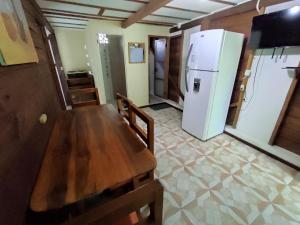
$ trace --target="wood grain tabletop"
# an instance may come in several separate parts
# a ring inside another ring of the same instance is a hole
[[[100,193],[105,190],[132,181],[133,178],[146,172],[152,171],[156,166],[156,161],[154,157],[144,144],[137,136],[112,105],[104,105],[100,106],[92,106],[79,108],[71,111],[66,111],[61,114],[57,120],[52,132],[41,168],[31,197],[30,208],[36,212],[41,212],[62,207],[86,198],[92,195]]]

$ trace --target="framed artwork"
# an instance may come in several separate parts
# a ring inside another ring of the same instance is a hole
[[[129,59],[129,63],[145,63],[145,44],[143,43],[133,42],[129,42],[128,45],[128,51]]]
[[[38,62],[38,58],[32,39],[29,28],[22,5],[21,0],[0,0],[0,65],[10,65],[26,63]]]

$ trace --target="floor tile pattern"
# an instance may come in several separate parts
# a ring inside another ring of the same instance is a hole
[[[156,111],[149,108],[143,109],[155,119],[155,154],[158,164],[154,175],[159,179],[165,188],[164,197],[164,225],[246,225],[250,224],[255,225],[300,225],[300,173],[293,169],[277,161],[225,134],[220,135],[206,142],[198,140],[181,129],[181,121],[182,113],[174,108],[169,108]]]

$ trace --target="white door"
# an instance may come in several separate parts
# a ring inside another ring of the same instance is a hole
[[[190,69],[209,71],[218,71],[218,66],[220,53],[222,48],[224,34],[224,30],[217,29],[215,30],[209,30],[196,33],[192,34],[190,42],[190,48],[192,48],[188,63],[189,70]]]
[[[184,130],[202,140],[206,140],[207,126],[207,118],[209,109],[209,105],[212,95],[211,91],[213,83],[218,73],[203,71],[190,71],[188,75],[188,90],[185,94],[184,108],[182,122],[182,127]]]

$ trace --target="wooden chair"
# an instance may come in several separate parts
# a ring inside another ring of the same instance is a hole
[[[154,153],[154,120],[144,112],[137,107],[136,105],[132,104],[131,103],[129,107],[130,125],[132,128],[141,138],[147,145],[148,149],[153,153]],[[141,120],[145,122],[147,126],[147,133],[137,124],[136,120],[136,116],[138,116]]]
[[[91,105],[100,105],[99,95],[98,92],[97,88],[87,88],[85,89],[69,90],[70,94],[72,103],[72,107],[74,108],[79,107]]]
[[[130,114],[129,110],[130,106],[132,103],[133,102],[126,97],[118,93],[117,92],[116,98],[118,111],[128,122],[130,119]]]
[[[128,121],[130,126],[137,134],[146,144],[148,149],[150,150],[153,155],[154,153],[154,120],[149,116],[132,103],[132,101],[125,97],[119,94],[117,94],[117,104],[119,113]],[[133,180],[133,184],[136,188],[154,179],[154,171],[145,174],[143,174],[137,177]],[[137,124],[136,117],[140,118],[143,122],[144,121],[147,127],[147,132],[146,132]]]
[[[104,201],[104,203],[100,204],[88,209],[61,225],[80,225],[84,224],[103,225],[128,225],[135,224],[137,218],[132,218],[132,212],[138,212],[143,206],[149,205],[150,211],[150,215],[146,218],[138,217],[138,224],[162,225],[163,197],[163,187],[157,179],[153,181],[148,183],[133,190],[115,197],[109,198]]]

